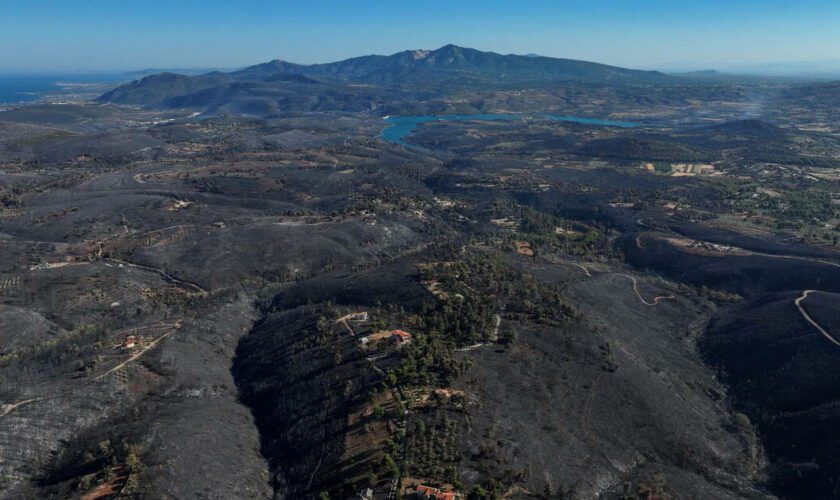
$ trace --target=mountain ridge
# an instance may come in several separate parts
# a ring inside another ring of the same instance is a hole
[[[330,84],[340,86],[349,83],[388,86],[416,86],[429,84],[464,85],[546,82],[581,83],[608,85],[638,85],[671,82],[673,78],[659,71],[636,70],[585,61],[529,55],[499,54],[449,44],[434,50],[407,50],[388,55],[366,55],[329,63],[304,65],[277,59],[225,73],[217,71],[195,76],[179,75],[169,72],[151,75],[116,88],[100,96],[96,101],[149,106],[164,106],[174,98],[181,98],[213,88],[240,82],[262,82],[265,86],[263,95],[284,91],[294,85]],[[180,103],[191,99],[180,99]]]
[[[382,79],[383,74],[398,68],[466,73],[477,76],[507,79],[551,79],[593,81],[601,80],[607,81],[613,78],[632,80],[667,78],[664,73],[623,68],[588,61],[540,56],[506,55],[448,44],[434,50],[405,50],[388,56],[374,55],[361,56],[331,63],[303,66],[303,71],[323,73],[341,78],[358,79],[375,82]]]

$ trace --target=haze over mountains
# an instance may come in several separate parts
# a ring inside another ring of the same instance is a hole
[[[479,84],[491,82],[513,84],[544,81],[623,85],[663,83],[673,79],[661,72],[636,70],[583,61],[528,55],[504,55],[455,46],[450,44],[435,50],[408,50],[388,56],[368,55],[326,64],[301,65],[281,60],[275,60],[227,73],[215,72],[194,76],[166,73],[152,75],[117,88],[101,97],[99,101],[126,104],[177,107],[206,104],[221,97],[249,91],[261,95],[279,91],[275,84],[320,83],[336,85],[349,82],[382,85],[424,85],[457,81],[459,85]]]

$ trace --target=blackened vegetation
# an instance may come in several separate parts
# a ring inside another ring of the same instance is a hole
[[[715,154],[699,148],[670,141],[645,138],[614,138],[588,141],[580,147],[579,154],[596,157],[648,161],[712,161],[716,159]]]
[[[13,380],[21,377],[44,378],[61,374],[81,378],[91,373],[102,360],[101,354],[104,349],[108,336],[104,330],[94,325],[82,325],[67,332],[63,332],[48,340],[34,345],[27,349],[15,351],[0,357],[0,379]]]
[[[840,284],[840,267],[824,262],[817,258],[786,258],[769,255],[756,255],[708,257],[681,252],[672,245],[661,239],[638,235],[644,243],[644,249],[638,247],[635,236],[622,239],[621,244],[629,261],[635,265],[650,268],[676,279],[699,287],[704,285],[744,295],[756,296],[769,291],[801,290],[813,287],[824,289],[836,289]]]
[[[497,339],[497,313],[507,321],[535,322],[559,327],[579,320],[580,314],[564,300],[558,290],[511,266],[505,257],[489,252],[445,253],[449,260],[422,266],[418,281],[436,280],[445,296],[429,297],[415,310],[405,310],[401,304],[382,302],[358,305],[359,294],[354,296],[356,309],[363,308],[372,316],[369,325],[355,325],[355,338],[334,320],[345,311],[325,302],[320,306],[293,306],[268,314],[239,346],[233,370],[243,402],[251,408],[262,436],[262,451],[269,461],[277,496],[313,496],[325,490],[340,497],[364,485],[381,486],[395,476],[415,474],[444,481],[458,481],[457,465],[460,461],[465,420],[463,394],[450,395],[433,392],[447,387],[473,364],[469,357],[456,357],[456,348],[492,341],[510,345],[516,338],[508,326]],[[402,431],[384,441],[381,447],[361,452],[346,449],[347,435],[366,434],[376,442],[379,422],[403,426],[403,396],[418,393],[429,393],[432,403],[415,408]],[[371,367],[359,347],[360,336],[396,326],[412,332],[411,342],[401,348],[384,339],[368,356],[389,357],[379,362],[385,370]],[[385,289],[400,282],[391,278],[371,286]],[[372,414],[358,421],[354,415],[363,414],[368,407]],[[273,304],[284,304],[280,295]]]
[[[268,459],[273,474],[272,483],[278,498],[299,498],[308,493],[329,489],[342,482],[342,476],[351,474],[348,469],[366,467],[366,457],[355,457],[354,463],[346,464],[340,461],[343,443],[341,436],[346,430],[346,417],[354,405],[362,404],[366,395],[376,381],[375,374],[365,370],[365,361],[356,353],[354,339],[329,328],[334,310],[330,308],[301,307],[280,313],[270,314],[239,346],[233,369],[243,402],[251,408],[261,432],[262,452]]]
[[[378,500],[419,483],[457,490],[469,498],[765,498],[767,487],[787,496],[832,497],[836,492],[836,349],[792,304],[805,288],[816,290],[802,304],[824,328],[836,333],[838,181],[829,167],[839,158],[833,85],[682,80],[600,66],[492,55],[449,46],[433,53],[405,53],[308,68],[276,61],[229,74],[153,76],[110,93],[103,100],[137,105],[37,105],[0,113],[0,470],[0,498],[36,498],[97,493],[156,498],[348,498],[370,486]],[[493,112],[522,112],[522,120],[435,122],[420,126],[407,140],[427,150],[383,142],[381,115]],[[639,128],[595,126],[544,119],[544,112],[642,122]],[[757,98],[779,99],[761,109],[750,106]],[[496,78],[507,64],[511,78]]]
[[[833,345],[800,316],[793,303],[796,293],[779,293],[741,306],[714,324],[700,344],[708,360],[721,368],[731,389],[734,405],[756,422],[759,431],[765,440],[769,457],[773,462],[771,481],[773,489],[788,498],[831,498],[840,494],[840,485],[837,480],[840,469],[836,429],[840,422],[837,406],[840,395],[840,347]],[[833,309],[833,315],[820,315],[821,324],[835,332],[840,328],[837,312],[838,293],[813,293],[802,304],[809,312]]]
[[[99,433],[85,433],[66,445],[62,451],[37,479],[36,483],[46,495],[52,498],[66,498],[98,491],[104,492],[104,496],[130,496],[139,494],[140,478],[147,467],[140,458],[144,451],[141,445],[130,442],[138,435],[132,427],[140,424],[140,408],[134,408],[120,419],[108,423],[110,430],[107,436]]]

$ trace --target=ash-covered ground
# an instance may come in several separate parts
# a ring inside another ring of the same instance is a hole
[[[389,144],[378,137],[385,123],[371,113],[295,110],[256,116],[85,104],[68,106],[36,105],[0,114],[0,498],[348,498],[370,486],[376,498],[392,498],[425,483],[472,498],[825,498],[838,494],[837,424],[840,266],[834,234],[834,138],[754,123],[631,130],[593,125],[532,121],[428,123],[408,138],[423,148]],[[829,150],[822,163],[801,158]]]

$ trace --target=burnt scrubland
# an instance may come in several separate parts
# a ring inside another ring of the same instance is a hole
[[[840,354],[837,176],[838,146],[829,84],[712,76],[696,79],[562,60],[497,55],[448,46],[435,51],[369,57],[327,65],[304,66],[275,61],[233,72],[193,76],[159,74],[113,89],[94,103],[24,106],[0,113],[0,498],[351,498],[368,486],[376,499],[407,497],[424,484],[471,499],[829,498],[837,495],[837,358]],[[385,115],[460,113],[513,113],[516,118],[421,122],[398,145],[383,135]],[[549,118],[546,113],[612,120],[613,125]]]

